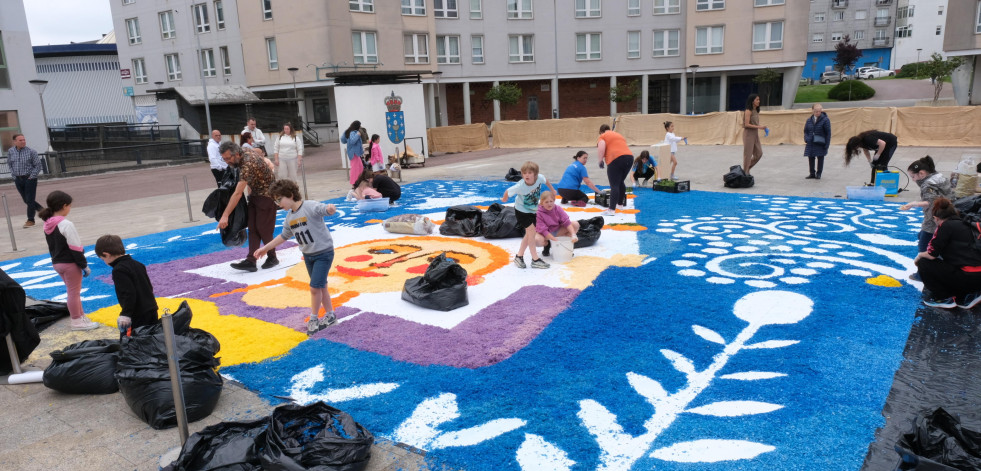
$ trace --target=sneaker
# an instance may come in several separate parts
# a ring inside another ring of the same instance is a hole
[[[317,317],[311,316],[307,323],[307,336],[311,336],[316,333],[320,330],[320,322]]]
[[[231,263],[230,266],[235,269],[240,270],[251,272],[257,272],[257,267],[255,262],[251,262],[247,260],[244,260],[236,263]]]
[[[86,331],[95,329],[99,327],[99,324],[93,322],[85,316],[75,319],[71,319],[71,323],[70,323],[72,331]]]
[[[918,273],[919,272],[913,272],[908,278],[913,281],[923,281]]]
[[[616,211],[611,209],[608,209],[602,212],[603,217],[604,216],[614,216],[616,215]]]
[[[29,228],[35,226],[35,221],[29,220],[24,223],[23,228]]]
[[[530,267],[540,269],[545,269],[550,268],[550,264],[539,258],[540,259],[533,260]]]
[[[575,200],[570,203],[572,206],[581,207],[586,207],[587,205],[588,204],[584,201],[580,200]]]
[[[549,242],[548,240],[542,251],[542,255],[545,256],[549,256],[550,252],[551,244],[550,240]]]
[[[331,326],[337,323],[336,315],[332,312],[330,312],[323,317],[319,319],[319,329],[321,330]]]
[[[961,301],[957,302],[957,307],[965,309],[971,309],[980,303],[981,303],[981,292],[974,293],[968,294],[962,297]]]
[[[957,307],[957,304],[952,296],[945,299],[939,299],[931,298],[922,300],[923,304],[927,306],[941,308],[952,308]]]
[[[527,267],[524,260],[522,256],[518,256],[516,255],[513,260],[514,265],[519,268],[523,269]]]
[[[274,257],[267,257],[267,259],[261,266],[262,269],[267,269],[272,268],[278,265],[279,263],[278,258]],[[251,270],[254,271],[256,270]]]

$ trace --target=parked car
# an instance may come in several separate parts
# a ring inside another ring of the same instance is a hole
[[[876,67],[864,67],[857,69],[856,76],[861,79],[869,79],[892,76],[895,76],[895,72],[890,70],[883,69]]]
[[[829,71],[822,73],[819,83],[826,84],[830,83],[839,82],[850,79],[851,78],[847,74],[843,75],[837,71]]]

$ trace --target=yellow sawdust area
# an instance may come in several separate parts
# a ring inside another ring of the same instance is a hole
[[[590,286],[600,273],[612,266],[629,267],[638,267],[647,256],[641,255],[617,254],[612,257],[607,258],[592,256],[577,256],[562,265],[565,269],[560,279],[571,288],[583,290]]]
[[[869,284],[878,286],[889,287],[901,287],[902,283],[895,279],[889,276],[885,275],[880,275],[873,278],[867,278],[866,281]]]
[[[285,354],[307,338],[305,334],[281,325],[247,317],[243,317],[228,313],[220,314],[217,305],[211,302],[187,298],[156,298],[161,314],[166,308],[175,313],[182,301],[187,301],[192,312],[191,326],[208,332],[215,336],[222,346],[217,355],[221,360],[221,366],[258,362]],[[121,309],[118,304],[92,312],[89,316],[93,321],[114,327]]]

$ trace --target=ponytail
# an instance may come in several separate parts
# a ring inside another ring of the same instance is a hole
[[[940,197],[935,199],[931,207],[932,214],[940,219],[945,220],[958,216],[958,212],[952,202],[948,198]]]
[[[47,196],[46,201],[47,206],[39,211],[38,215],[42,220],[46,221],[54,215],[54,214],[72,203],[72,197],[63,191],[56,190],[52,192]]]

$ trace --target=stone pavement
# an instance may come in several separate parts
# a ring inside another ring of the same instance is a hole
[[[132,414],[119,393],[103,396],[71,396],[54,392],[39,384],[0,386],[0,430],[4,431],[0,449],[2,469],[31,470],[127,469],[157,470],[160,456],[180,443],[176,429],[155,431]],[[43,181],[39,184],[39,200],[57,188],[75,197],[71,217],[86,244],[92,244],[101,234],[114,233],[126,238],[202,224],[215,224],[200,213],[200,207],[215,184],[206,163]],[[821,180],[805,180],[808,165],[801,146],[764,144],[764,157],[753,172],[757,185],[750,189],[734,190],[723,187],[721,178],[731,165],[741,164],[741,146],[680,146],[678,177],[691,182],[692,190],[829,198],[844,198],[846,186],[861,186],[869,177],[869,169],[861,157],[850,167],[843,167],[842,146],[832,146]],[[403,184],[432,179],[501,179],[510,167],[519,168],[525,160],[537,161],[548,180],[556,183],[578,149],[574,148],[548,149],[501,149],[431,157],[425,166],[402,170]],[[342,197],[348,190],[346,170],[340,170],[340,150],[333,146],[309,149],[306,158],[309,198],[320,200]],[[254,393],[228,381],[218,406],[209,418],[190,424],[190,433],[217,422],[249,420],[270,414],[273,407]],[[9,232],[0,227],[0,262],[47,252],[41,228],[22,229],[25,208],[12,184],[0,185],[0,193],[7,194],[18,252],[12,252]],[[70,332],[67,318],[42,332],[42,343],[26,361],[26,366],[44,368],[50,361],[49,352],[82,340],[115,337],[115,329],[104,327],[88,332]],[[374,449],[369,471],[427,469],[423,456],[383,440]],[[935,158],[941,171],[951,172],[964,154],[981,155],[980,148],[930,148],[900,147],[891,161],[903,170],[911,161],[928,154]],[[596,185],[607,185],[606,172],[596,167],[595,149],[584,149],[592,155],[587,166]],[[904,202],[918,199],[919,189],[911,182],[907,191],[890,200]],[[187,175],[194,222],[189,224],[182,176]],[[644,189],[635,188],[635,193],[644,196]],[[644,147],[633,147],[638,154]]]

